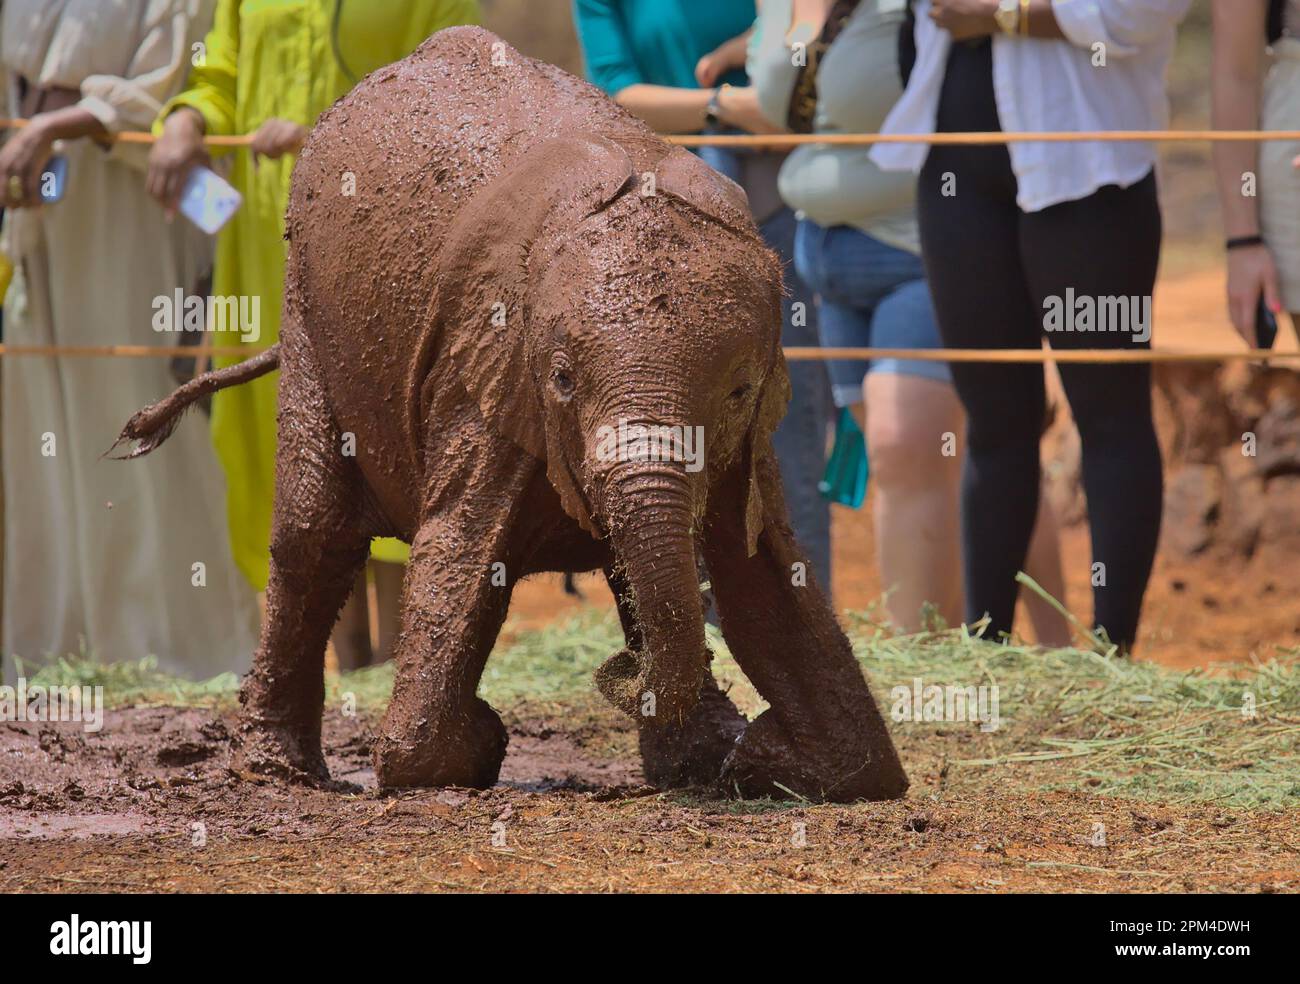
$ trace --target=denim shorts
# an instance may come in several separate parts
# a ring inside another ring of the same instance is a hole
[[[798,223],[795,242],[795,264],[798,274],[819,297],[818,318],[820,344],[824,347],[858,347],[936,349],[943,348],[920,256],[886,244],[852,226],[823,227],[806,218]],[[879,359],[875,360],[832,360],[827,363],[836,407],[843,407],[862,402],[862,381],[869,371],[910,375],[951,383],[948,363],[913,360]]]

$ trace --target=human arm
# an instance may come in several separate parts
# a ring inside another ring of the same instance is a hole
[[[609,0],[575,0],[574,13],[588,74],[592,81],[623,107],[661,133],[696,133],[705,127],[710,103],[715,90],[666,86],[647,83],[635,60],[625,26],[615,4]],[[769,132],[771,128],[757,108],[757,102],[745,87],[723,87],[718,93],[718,117],[723,124],[754,132]]]
[[[56,111],[38,114],[12,136],[0,150],[0,186],[3,190],[3,203],[10,207],[34,207],[41,203],[40,188],[41,176],[52,154],[53,143],[57,140],[71,140],[89,137],[105,138],[107,131],[98,117],[79,103]],[[11,187],[20,183],[21,195],[11,195]]]
[[[695,77],[701,87],[708,88],[715,86],[722,77],[732,70],[744,68],[747,56],[749,39],[753,33],[751,29],[728,40],[700,59],[695,68]]]
[[[1258,128],[1264,64],[1265,0],[1214,0],[1211,85],[1212,124],[1216,130],[1249,130]],[[1257,175],[1259,153],[1256,142],[1214,142],[1212,154],[1225,233],[1228,239],[1260,235],[1258,198],[1252,191]],[[1229,249],[1227,262],[1229,315],[1236,330],[1248,344],[1255,346],[1255,312],[1261,292],[1272,311],[1281,311],[1277,269],[1266,244]]]
[[[79,85],[81,99],[74,105],[37,115],[0,150],[0,171],[8,204],[34,205],[40,203],[39,182],[56,140],[72,140],[90,137],[103,140],[118,132],[147,128],[166,101],[181,85],[189,65],[189,44],[195,30],[195,16],[189,5],[159,2],[149,5],[145,10],[138,41],[120,74],[99,73],[87,76]],[[9,192],[12,177],[23,184],[19,202]]]
[[[929,16],[939,27],[947,31],[958,41],[997,34],[1001,32],[995,17],[999,5],[998,0],[932,0]],[[1066,37],[1055,17],[1053,0],[1031,0],[1027,8],[1027,20],[1028,36],[1047,39],[1061,39]]]
[[[213,24],[195,61],[187,87],[163,106],[153,124],[156,141],[150,153],[146,183],[146,191],[160,202],[169,216],[175,213],[185,180],[193,167],[209,160],[203,141],[205,134],[234,134],[236,124],[236,86],[240,30],[239,0],[219,0]]]

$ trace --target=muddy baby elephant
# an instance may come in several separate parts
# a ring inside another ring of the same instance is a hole
[[[143,454],[163,441],[185,406],[207,393],[280,367],[278,455],[266,620],[252,670],[243,684],[237,767],[293,777],[327,777],[320,745],[324,645],[374,536],[398,536],[411,543],[393,695],[373,752],[383,787],[494,784],[508,741],[502,721],[475,691],[518,580],[535,572],[604,570],[616,599],[627,642],[595,674],[600,692],[637,720],[647,779],[660,785],[709,783],[750,796],[789,791],[820,800],[901,796],[907,780],[862,674],[788,527],[770,440],[789,396],[779,341],[781,269],[758,236],[742,192],[684,150],[672,148],[591,86],[551,66],[526,58],[483,29],[457,28],[436,34],[408,59],[372,74],[320,119],[297,162],[286,224],[290,250],[279,348],[197,379],[131,419],[122,436]],[[696,557],[704,557],[728,647],[770,707],[749,724],[713,682]]]

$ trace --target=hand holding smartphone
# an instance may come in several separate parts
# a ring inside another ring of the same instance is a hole
[[[200,165],[191,170],[182,189],[179,207],[180,212],[202,230],[210,235],[215,235],[239,209],[242,203],[242,197],[236,189],[210,168]]]
[[[1257,303],[1255,326],[1257,341],[1257,349],[1272,349],[1275,343],[1278,329],[1276,317],[1268,307],[1262,292]]]

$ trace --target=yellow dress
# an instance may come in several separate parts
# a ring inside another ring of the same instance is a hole
[[[165,106],[154,129],[176,108],[187,105],[202,113],[210,136],[251,133],[268,118],[281,118],[307,126],[367,73],[409,55],[426,37],[448,26],[479,22],[478,0],[298,0],[219,0],[213,28],[195,57],[188,88]],[[261,161],[255,170],[249,152],[236,151],[229,179],[245,198],[241,209],[218,236],[212,294],[257,299],[261,319],[256,342],[236,330],[214,333],[213,345],[271,344],[278,340],[286,251],[283,222],[294,158]],[[227,478],[227,508],[233,554],[241,570],[258,589],[266,587],[273,488],[278,373],[241,386],[218,393],[213,400],[212,437]],[[371,554],[381,560],[406,561],[406,546],[392,539],[375,541]]]

